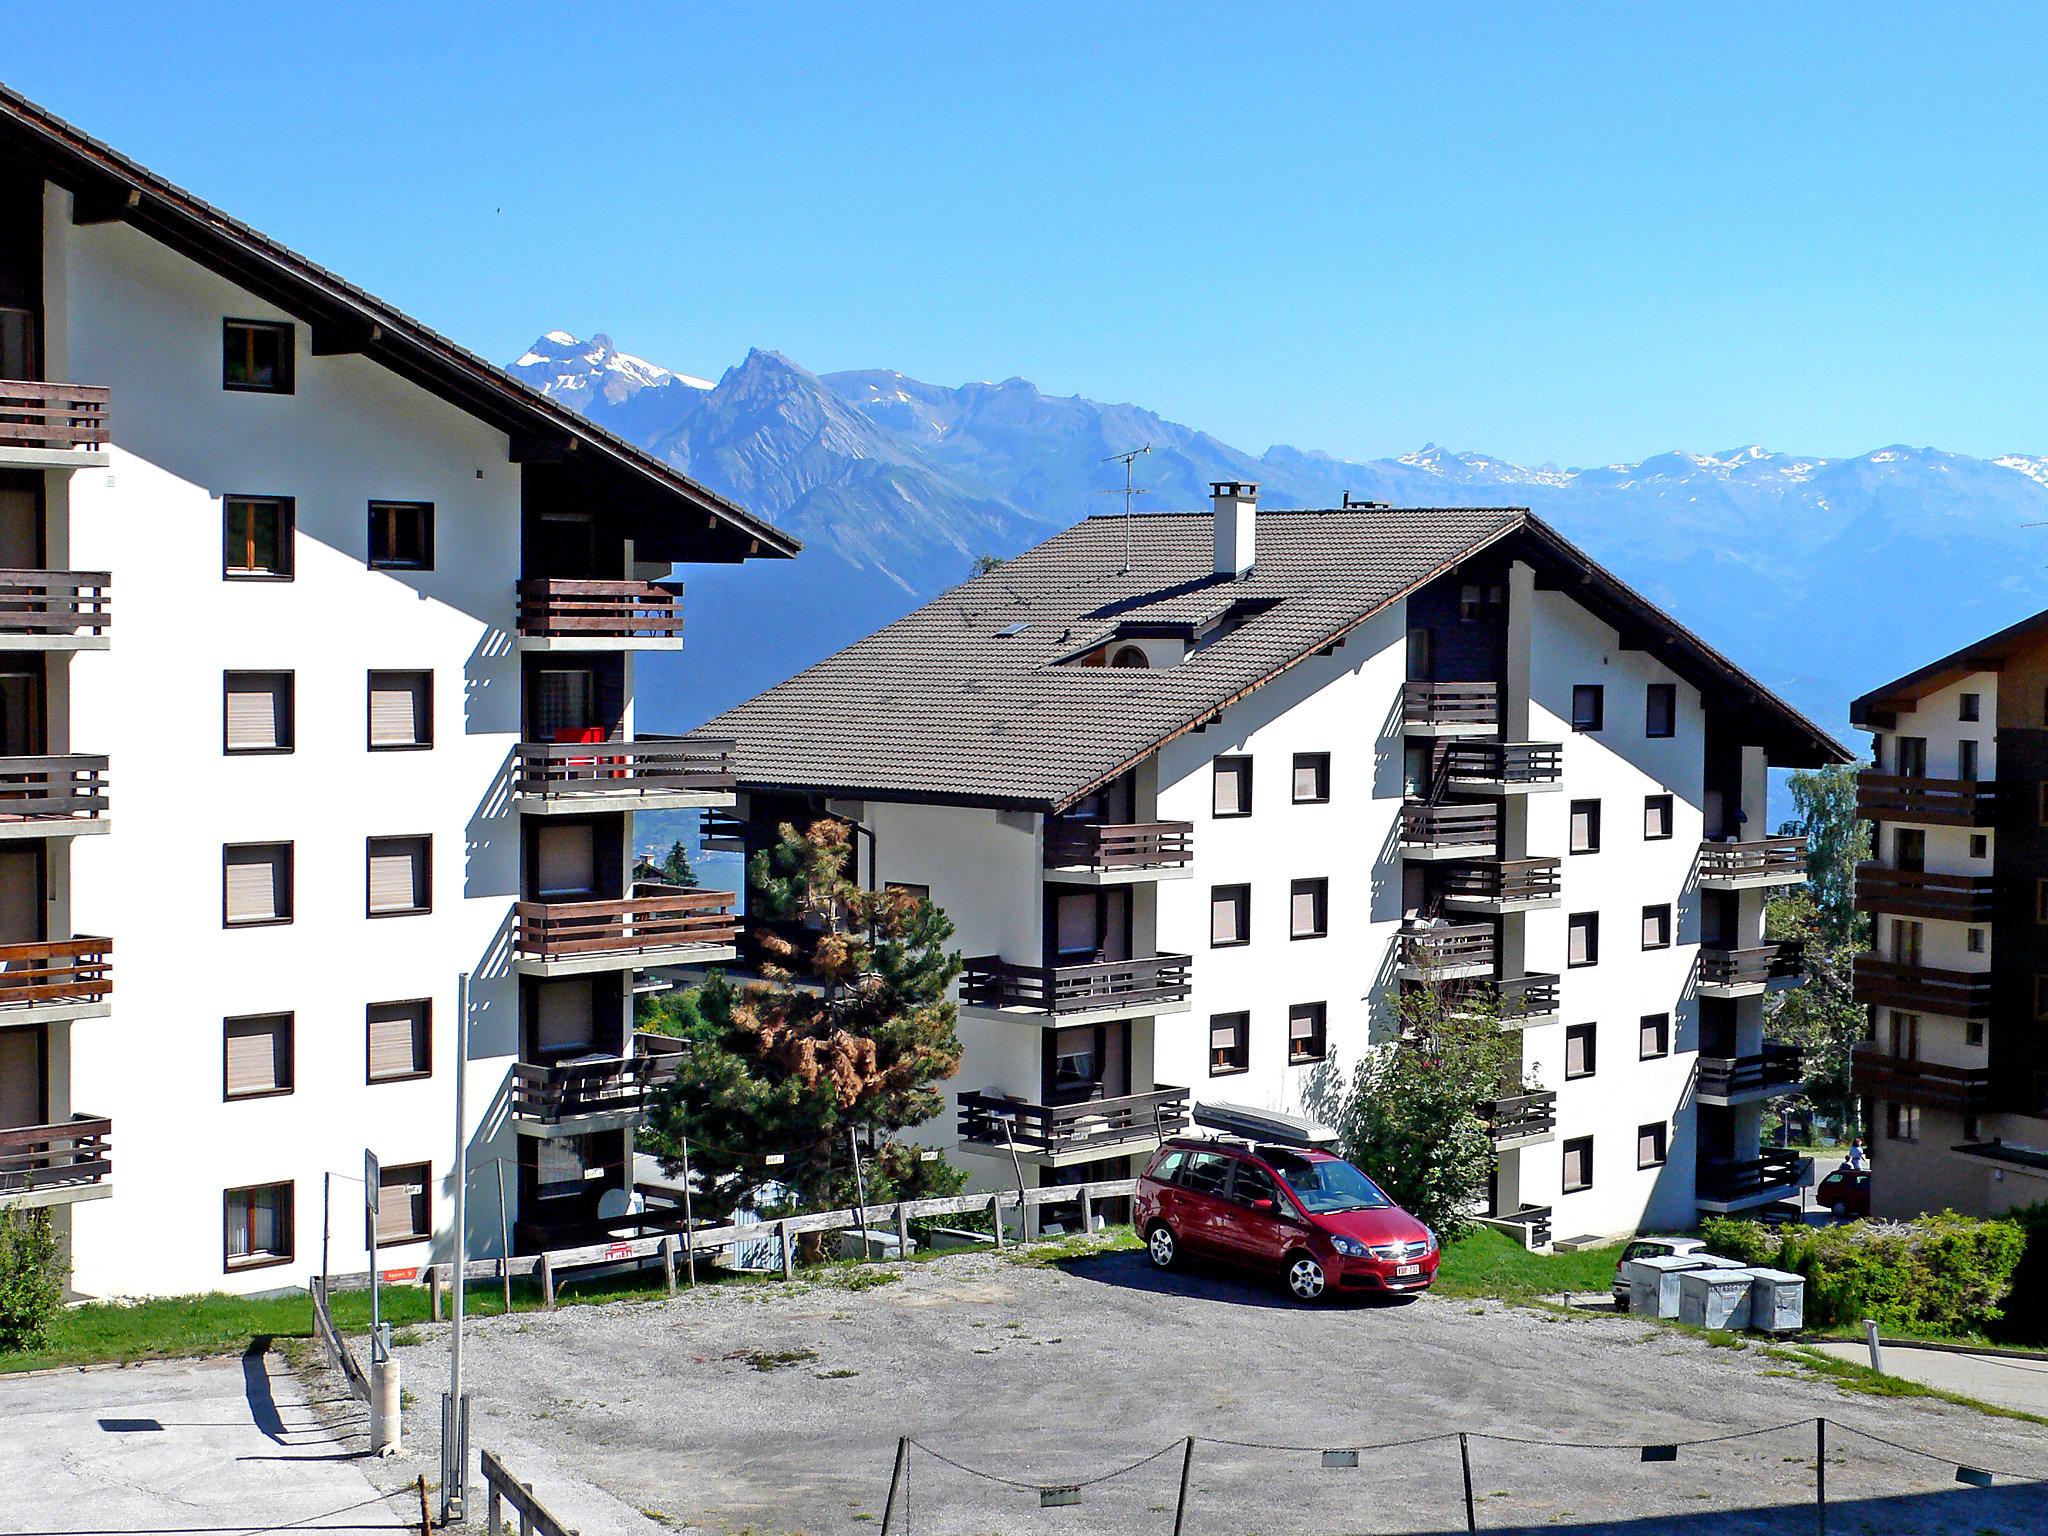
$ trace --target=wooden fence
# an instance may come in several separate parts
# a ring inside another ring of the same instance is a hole
[[[495,1454],[485,1448],[480,1454],[481,1471],[487,1487],[487,1536],[501,1536],[503,1506],[509,1504],[517,1516],[520,1536],[578,1536],[534,1497],[532,1486],[516,1479]]]

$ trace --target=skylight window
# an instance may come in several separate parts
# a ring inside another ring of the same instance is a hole
[[[1022,634],[1028,627],[1028,623],[1018,622],[1004,627],[995,632],[997,638],[1009,638]]]

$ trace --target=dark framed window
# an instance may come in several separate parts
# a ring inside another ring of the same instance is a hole
[[[223,1090],[225,1101],[291,1094],[294,1087],[294,1015],[287,1013],[224,1019],[223,1026],[224,1061]]]
[[[1599,918],[1597,913],[1577,913],[1568,917],[1568,967],[1575,968],[1597,965],[1599,956]]]
[[[1292,1005],[1288,1011],[1288,1059],[1291,1065],[1323,1060],[1327,1053],[1327,1005],[1323,1001]]]
[[[1572,692],[1572,730],[1579,732],[1597,732],[1604,728],[1604,685],[1574,685]]]
[[[380,1166],[376,1214],[377,1240],[380,1247],[424,1240],[431,1237],[431,1166],[427,1163]]]
[[[1563,1189],[1566,1193],[1583,1191],[1593,1186],[1593,1138],[1588,1136],[1568,1139],[1562,1145]]]
[[[1979,777],[1979,743],[1973,739],[1962,739],[1957,742],[1957,778],[1967,782],[1976,782]]]
[[[434,508],[433,503],[374,501],[368,507],[368,563],[372,568],[426,570],[434,569]]]
[[[290,1263],[293,1259],[295,1234],[294,1187],[291,1181],[224,1190],[224,1269],[230,1272]]]
[[[432,1074],[432,1002],[425,998],[369,1004],[366,1010],[367,1057],[366,1082],[375,1084],[424,1078]]]
[[[1654,683],[1648,685],[1646,693],[1645,736],[1651,738],[1669,738],[1675,736],[1677,692],[1675,683]]]
[[[432,837],[423,835],[366,838],[367,915],[374,917],[423,914],[432,910]]]
[[[1989,857],[1989,834],[1978,833],[1970,835],[1968,842],[1968,856],[1973,860],[1981,860]]]
[[[1567,1026],[1565,1041],[1565,1079],[1570,1080],[1592,1077],[1597,1073],[1597,1023],[1583,1023]]]
[[[291,394],[295,387],[295,328],[289,323],[229,318],[223,321],[223,388],[231,391]]]
[[[1585,854],[1598,852],[1601,845],[1601,803],[1596,799],[1572,801],[1570,805],[1570,829],[1569,852],[1573,854]]]
[[[1887,1102],[1886,1107],[1886,1126],[1889,1139],[1906,1142],[1915,1142],[1919,1139],[1920,1111],[1918,1106]]]
[[[223,846],[223,924],[228,927],[257,926],[288,923],[293,919],[293,845],[288,842],[247,844],[231,844]]]
[[[1241,885],[1213,886],[1211,901],[1212,925],[1211,947],[1226,947],[1248,944],[1249,938],[1250,886]]]
[[[1252,759],[1245,756],[1227,756],[1214,759],[1212,814],[1218,818],[1245,817],[1252,813],[1252,794],[1253,788]]]
[[[1637,1138],[1638,1148],[1638,1169],[1648,1169],[1663,1166],[1667,1159],[1667,1147],[1668,1125],[1661,1122],[1639,1126]]]
[[[1974,692],[1967,692],[1959,695],[1959,720],[1963,722],[1978,722],[1981,718],[1981,695]]]
[[[1669,903],[1643,906],[1641,922],[1641,947],[1646,950],[1669,948],[1672,942],[1672,909]]]
[[[1328,935],[1328,878],[1297,879],[1291,883],[1290,902],[1290,938],[1295,939],[1318,938]]]
[[[1643,836],[1645,840],[1668,840],[1674,836],[1674,800],[1670,794],[1645,796]]]
[[[229,579],[256,580],[291,580],[294,573],[295,502],[287,497],[227,495],[223,497],[223,576]]]
[[[368,672],[368,749],[374,751],[404,751],[430,748],[433,744],[433,688],[431,671],[373,671]]]
[[[1670,1015],[1666,1013],[1642,1015],[1639,1030],[1639,1058],[1643,1060],[1662,1059],[1670,1054]]]
[[[1327,803],[1330,798],[1330,753],[1294,753],[1292,781],[1293,802],[1297,804]]]
[[[1211,1077],[1239,1074],[1247,1071],[1249,1066],[1249,1012],[1239,1012],[1211,1015],[1210,1072]]]
[[[293,751],[295,736],[294,705],[294,675],[290,672],[227,671],[223,673],[223,751],[228,754],[285,754]]]

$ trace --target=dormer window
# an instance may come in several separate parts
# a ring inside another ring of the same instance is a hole
[[[1146,652],[1141,647],[1134,645],[1125,645],[1116,649],[1111,658],[1110,665],[1114,668],[1128,668],[1145,669],[1151,665]]]

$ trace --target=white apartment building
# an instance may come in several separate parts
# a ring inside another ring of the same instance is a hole
[[[0,94],[0,849],[0,1203],[49,1209],[67,1242],[80,1294],[129,1295],[285,1288],[320,1266],[364,1267],[364,1152],[380,1161],[380,1268],[408,1270],[450,1251],[459,975],[474,975],[468,1020],[471,1248],[482,1254],[615,1228],[633,1216],[631,1133],[661,1063],[633,1041],[633,992],[654,966],[731,954],[733,898],[632,883],[635,810],[731,803],[729,753],[715,739],[646,737],[634,728],[634,655],[682,644],[675,564],[794,554],[789,538],[19,97]]]
[[[723,836],[758,847],[780,823],[828,813],[860,823],[863,879],[925,889],[958,926],[963,1062],[950,1120],[923,1128],[986,1188],[1012,1182],[1011,1148],[1046,1184],[1122,1175],[1201,1101],[1326,1115],[1364,1049],[1398,1034],[1397,997],[1408,986],[1493,987],[1522,1043],[1522,1073],[1488,1109],[1499,1157],[1489,1216],[1530,1241],[1692,1223],[1698,1210],[1746,1210],[1795,1194],[1811,1170],[1758,1144],[1761,1104],[1797,1085],[1797,1057],[1763,1038],[1763,997],[1801,979],[1799,948],[1763,942],[1766,892],[1804,879],[1803,845],[1765,836],[1767,767],[1842,761],[1844,749],[1522,509],[1261,511],[1255,485],[1219,483],[1210,512],[1089,519],[710,723],[735,741],[743,810]]]

